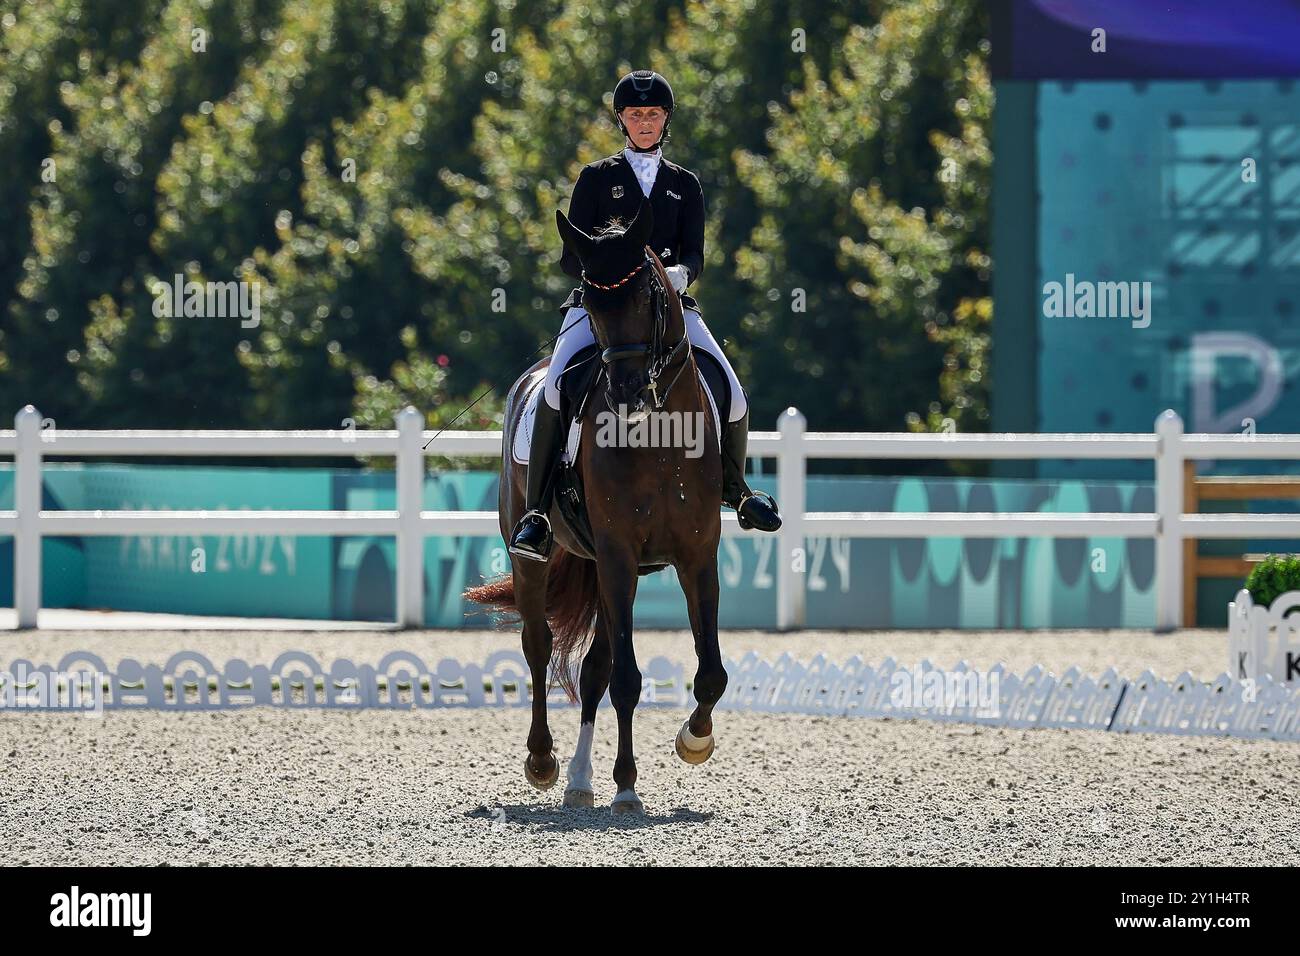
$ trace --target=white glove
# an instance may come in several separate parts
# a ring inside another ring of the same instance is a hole
[[[689,273],[687,268],[682,265],[674,265],[665,270],[672,286],[677,293],[683,293],[687,286]]]

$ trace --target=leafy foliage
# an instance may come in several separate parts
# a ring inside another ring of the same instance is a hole
[[[1281,594],[1291,591],[1300,591],[1300,555],[1293,554],[1277,555],[1270,554],[1252,568],[1244,585],[1255,604],[1269,607]]]

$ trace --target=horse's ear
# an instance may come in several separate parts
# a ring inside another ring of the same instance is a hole
[[[651,203],[643,198],[636,216],[625,235],[634,240],[638,248],[645,246],[648,242],[653,230],[654,218]]]
[[[564,245],[578,256],[579,260],[585,260],[589,255],[594,245],[595,240],[576,227],[564,216],[563,212],[557,209],[556,214],[557,227]]]

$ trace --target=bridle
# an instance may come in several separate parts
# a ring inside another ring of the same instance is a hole
[[[659,268],[651,268],[650,285],[654,314],[654,321],[651,343],[626,344],[603,349],[601,359],[607,371],[610,364],[616,361],[647,356],[646,372],[649,382],[644,390],[648,390],[655,410],[661,410],[675,384],[687,366],[688,361],[683,361],[677,372],[660,394],[659,378],[682,355],[689,357],[692,348],[683,322],[683,337],[669,350],[665,351],[664,339],[667,332],[667,292],[661,279]],[[582,283],[606,291],[620,288],[656,261],[652,250],[647,245],[644,259],[631,271],[615,283],[603,284],[593,281],[583,272]],[[595,337],[595,325],[588,309],[588,318]]]

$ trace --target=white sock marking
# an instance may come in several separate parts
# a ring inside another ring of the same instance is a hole
[[[594,723],[581,723],[579,739],[573,757],[569,763],[567,772],[568,778],[568,788],[588,791],[592,790],[591,780],[593,771],[590,759],[594,733]]]

